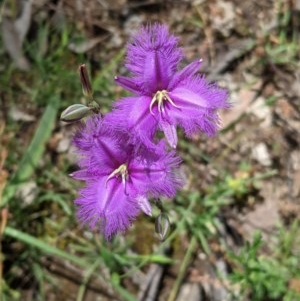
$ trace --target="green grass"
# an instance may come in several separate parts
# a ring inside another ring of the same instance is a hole
[[[252,242],[247,244],[240,250],[239,255],[229,251],[229,258],[235,263],[236,267],[234,271],[230,276],[233,283],[238,283],[242,294],[239,294],[237,300],[243,300],[242,296],[248,295],[251,300],[257,301],[266,299],[269,300],[283,300],[288,301],[300,299],[300,294],[291,288],[289,288],[289,282],[293,279],[299,279],[300,275],[299,266],[299,251],[298,246],[299,242],[296,238],[299,234],[299,227],[298,222],[295,222],[287,233],[283,226],[280,230],[280,234],[278,242],[273,245],[268,252],[272,253],[268,255],[263,254],[261,249],[264,245],[261,238],[261,235],[258,231],[253,238]]]

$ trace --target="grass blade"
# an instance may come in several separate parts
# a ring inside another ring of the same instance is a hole
[[[14,184],[15,183],[19,183],[28,179],[33,173],[44,151],[46,142],[47,142],[51,134],[53,126],[56,116],[58,108],[58,99],[54,98],[48,105],[40,121],[39,125],[31,142],[25,154],[24,155],[16,173],[12,180]]]
[[[21,161],[15,174],[12,179],[8,182],[5,190],[4,191],[3,199],[1,203],[2,206],[6,204],[14,195],[19,184],[29,179],[29,178],[33,173],[39,162],[44,152],[45,146],[51,134],[53,126],[54,125],[57,113],[59,100],[55,96],[49,103],[39,123],[38,127],[30,144]]]
[[[88,263],[80,258],[74,255],[68,253],[55,247],[44,242],[28,234],[18,230],[10,227],[6,227],[4,231],[4,235],[11,237],[20,241],[26,244],[39,249],[46,254],[53,255],[54,255],[60,258],[67,260],[80,266],[84,267],[88,266]]]

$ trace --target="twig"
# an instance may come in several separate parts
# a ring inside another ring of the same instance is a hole
[[[141,286],[140,289],[138,296],[138,300],[141,301],[154,301],[157,295],[160,283],[161,283],[162,278],[165,268],[165,266],[160,264],[151,264],[150,268],[146,276],[144,277],[146,278],[144,282]],[[168,243],[162,247],[164,248],[157,252],[161,254],[166,254],[168,249],[169,249],[169,243]]]
[[[146,298],[143,300],[148,301],[154,301],[156,298],[161,280],[163,275],[164,270],[164,266],[156,264],[153,269],[153,273],[152,271],[153,276],[151,281],[150,284]]]
[[[214,71],[207,76],[211,80],[217,80],[220,74],[221,74],[235,61],[243,56],[254,48],[257,42],[253,39],[249,38],[250,39],[245,39],[236,47],[230,51],[223,57],[221,61],[219,61],[217,65],[210,68]]]
[[[230,51],[219,61],[217,65],[212,67],[211,69],[213,70],[208,76],[209,79],[213,81],[218,80],[220,74],[221,74],[235,61],[253,50],[257,43],[257,41],[253,38],[249,38],[242,40],[235,48]],[[270,33],[270,31],[277,27],[278,23],[277,18],[273,18],[265,27],[262,36],[262,38],[266,38]]]
[[[79,285],[84,281],[84,277],[88,275],[83,275],[83,271],[75,266],[65,262],[56,258],[48,258],[42,257],[40,261],[48,270],[50,272],[65,278]],[[107,283],[102,282],[102,280],[98,278],[91,276],[92,277],[89,282],[86,283],[86,288],[103,295],[111,299],[117,298],[110,292],[110,288]]]

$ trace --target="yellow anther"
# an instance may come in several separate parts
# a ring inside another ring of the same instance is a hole
[[[165,112],[163,103],[164,101],[168,101],[171,105],[177,108],[179,108],[178,107],[169,96],[167,91],[165,90],[161,90],[163,91],[157,91],[154,95],[151,101],[149,108],[151,114],[154,115],[152,108],[157,101],[158,110],[160,113],[164,113]]]
[[[126,182],[128,175],[127,165],[126,164],[122,164],[110,174],[106,180],[105,184],[106,188],[107,186],[108,181],[114,177],[114,176],[118,176],[121,175],[122,179],[122,185],[123,183],[125,189],[126,183]]]

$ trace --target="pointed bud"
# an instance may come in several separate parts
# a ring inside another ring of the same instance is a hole
[[[79,66],[80,82],[81,80],[83,95],[90,98],[93,96],[93,92],[87,68],[85,64],[83,64]]]
[[[168,235],[170,228],[170,222],[167,214],[165,213],[161,213],[157,218],[155,222],[155,231],[158,233],[161,240],[162,241],[164,241]]]
[[[80,120],[88,114],[90,110],[90,108],[82,104],[74,104],[65,109],[62,113],[60,119],[65,122],[75,122]]]

